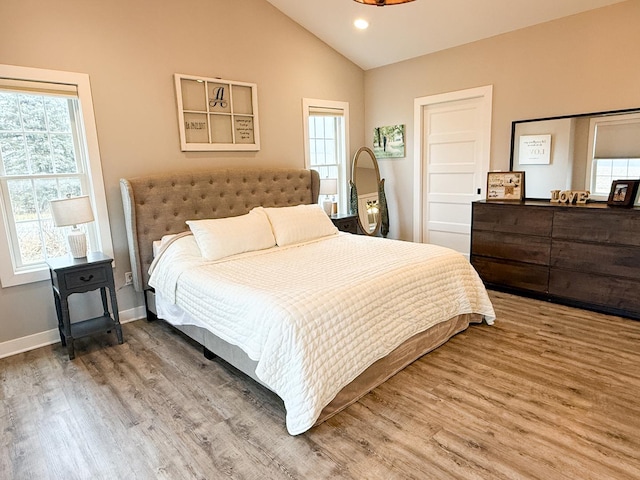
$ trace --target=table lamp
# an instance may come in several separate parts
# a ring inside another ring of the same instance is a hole
[[[326,214],[330,216],[332,212],[333,198],[329,200],[329,195],[334,196],[337,192],[337,179],[333,178],[326,178],[320,180],[320,188],[319,195],[325,195],[325,198],[322,204],[324,210]]]
[[[57,227],[73,226],[67,238],[69,246],[70,252],[73,258],[83,258],[87,256],[87,243],[85,233],[77,227],[80,224],[91,222],[94,218],[89,196],[80,196],[53,200],[50,201],[51,210],[54,222]]]

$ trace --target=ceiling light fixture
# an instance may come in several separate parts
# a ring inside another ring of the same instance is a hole
[[[384,6],[389,5],[394,5],[408,3],[413,1],[415,0],[353,0],[357,2],[368,5]]]
[[[354,22],[354,26],[359,29],[363,30],[367,28],[368,28],[369,24],[365,19],[356,19]]]

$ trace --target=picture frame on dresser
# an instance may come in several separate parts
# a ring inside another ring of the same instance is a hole
[[[610,193],[608,198],[607,205],[612,206],[629,208],[633,206],[635,201],[640,183],[640,180],[636,179],[630,179],[628,180],[614,180],[612,183]]]
[[[488,172],[487,178],[486,201],[522,201],[525,196],[525,171],[507,171],[505,172]]]

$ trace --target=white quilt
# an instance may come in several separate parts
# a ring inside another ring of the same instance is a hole
[[[287,430],[293,435],[301,433],[313,426],[321,411],[341,389],[377,360],[388,354],[404,341],[438,323],[464,313],[482,313],[488,323],[493,323],[495,315],[484,286],[473,268],[461,254],[443,247],[362,236],[340,234],[298,246],[278,247],[211,262],[202,259],[193,236],[186,236],[175,241],[154,266],[149,283],[165,298],[176,304],[222,339],[241,348],[257,363],[256,376],[282,398],[285,404]]]

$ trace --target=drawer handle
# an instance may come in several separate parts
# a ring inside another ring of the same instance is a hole
[[[91,281],[94,277],[94,275],[92,274],[87,277],[83,276],[79,277],[80,279],[81,280],[85,282]]]

